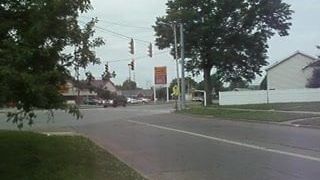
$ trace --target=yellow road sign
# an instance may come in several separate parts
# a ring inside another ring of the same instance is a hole
[[[176,85],[175,85],[172,90],[173,90],[173,91],[172,95],[175,96],[179,96],[180,94],[180,88]]]

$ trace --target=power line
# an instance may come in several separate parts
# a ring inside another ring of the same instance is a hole
[[[126,58],[124,59],[115,60],[109,61],[105,61],[103,62],[111,63],[122,62],[132,60],[132,58]],[[151,57],[148,56],[139,56],[134,58],[136,60],[144,59],[149,58]],[[158,53],[155,53],[154,56],[156,56],[170,52],[170,50],[162,52]]]
[[[96,28],[101,31],[109,33],[116,35],[115,37],[120,37],[118,38],[126,39],[130,40],[131,38],[138,42],[147,43],[148,43],[149,45],[150,41],[143,40],[131,37],[128,36],[114,31],[112,30],[107,29],[99,26],[95,25]],[[87,24],[83,21],[79,20],[80,23],[85,24]]]
[[[138,26],[130,25],[122,23],[115,22],[111,21],[103,20],[99,19],[99,21],[110,24],[124,27],[132,28],[141,29],[145,29],[152,30],[152,28],[150,27],[146,27]],[[83,16],[83,15],[80,17],[84,17],[90,19],[88,18],[92,19],[92,17],[87,16]]]

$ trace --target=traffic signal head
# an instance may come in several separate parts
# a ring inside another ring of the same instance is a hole
[[[108,72],[109,70],[109,66],[107,62],[105,65],[105,71]]]
[[[148,55],[151,59],[153,55],[153,51],[152,47],[153,49],[152,44],[151,42],[148,47]]]
[[[134,47],[135,49],[134,45],[134,41],[132,38],[131,41],[129,43],[129,53],[133,55],[135,54],[135,52]]]
[[[134,71],[135,69],[134,59],[133,61],[132,59],[131,64],[131,70]]]

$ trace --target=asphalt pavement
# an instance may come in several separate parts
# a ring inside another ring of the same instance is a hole
[[[75,131],[88,137],[114,154],[123,161],[150,179],[169,180],[173,179],[182,180],[195,179],[222,180],[226,179],[245,180],[296,180],[300,179],[307,180],[318,180],[320,176],[320,130],[304,128],[247,122],[240,122],[209,118],[202,118],[171,113],[173,105],[148,105],[123,108],[95,109],[84,110],[84,119],[76,120],[62,112],[56,112],[55,120],[48,122],[42,120],[47,116],[40,111],[35,126],[26,130],[49,131]],[[0,128],[5,129],[12,129],[16,127],[1,121]]]

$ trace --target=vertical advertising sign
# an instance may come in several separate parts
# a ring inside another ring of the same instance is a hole
[[[167,67],[155,67],[155,85],[167,85]]]

